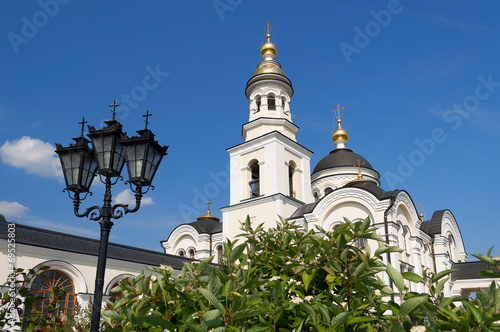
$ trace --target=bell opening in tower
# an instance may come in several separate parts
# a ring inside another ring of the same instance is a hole
[[[259,165],[257,160],[254,160],[249,166],[251,174],[251,180],[249,183],[251,194],[251,198],[260,196],[260,178]]]

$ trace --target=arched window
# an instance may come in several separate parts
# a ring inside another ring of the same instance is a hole
[[[48,304],[55,300],[60,303],[61,313],[60,317],[54,318],[64,323],[67,317],[71,317],[75,308],[76,297],[74,285],[70,277],[63,272],[55,270],[47,270],[35,278],[32,283],[30,291],[31,291],[34,297],[40,297],[43,299],[38,299],[31,307],[26,310],[27,314],[30,315],[35,311],[43,313],[47,313]],[[53,290],[56,288],[60,290],[64,290],[59,299],[54,299]]]
[[[453,252],[455,245],[453,236],[450,234],[448,238],[449,254],[449,258],[452,262],[453,260]]]
[[[282,98],[281,96],[281,100],[283,109],[285,108],[286,100],[287,99],[283,96]]]
[[[260,111],[261,101],[261,96],[259,95],[255,97],[255,100],[257,108],[257,112]]]
[[[252,160],[249,165],[250,171],[250,179],[249,183],[250,189],[250,198],[256,197],[260,196],[260,177],[259,164],[257,160]]]
[[[327,195],[333,191],[334,190],[330,187],[328,187],[324,189],[324,194]]]
[[[109,300],[110,302],[114,302],[118,299],[120,298],[124,298],[124,296],[122,292],[114,292],[110,291],[110,296]],[[115,282],[111,288],[111,290],[112,290],[119,285],[120,281],[124,279],[123,278]]]
[[[178,251],[178,255],[181,257],[185,257],[185,254],[184,249],[183,251],[182,249]]]
[[[195,253],[194,249],[190,249],[189,248],[188,253],[189,258],[194,259],[195,257]]]
[[[223,258],[223,249],[222,245],[218,245],[216,249],[217,251],[217,256],[218,262],[221,262]]]
[[[315,201],[316,203],[319,199],[319,195],[318,192],[314,192],[313,195]]]
[[[268,110],[276,110],[276,101],[275,96],[274,94],[270,94],[267,96]]]
[[[295,162],[291,161],[290,160],[288,168],[289,192],[289,196],[295,198],[294,187],[294,175],[296,167],[296,166]]]

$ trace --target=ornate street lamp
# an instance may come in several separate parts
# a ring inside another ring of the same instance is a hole
[[[56,143],[56,153],[59,155],[67,187],[62,191],[67,191],[74,204],[74,212],[77,217],[86,217],[94,221],[99,221],[101,229],[91,326],[91,332],[99,331],[100,314],[101,312],[105,269],[110,228],[114,225],[111,219],[123,218],[123,214],[136,212],[140,207],[142,197],[150,188],[154,189],[151,183],[158,167],[168,147],[159,145],[154,139],[154,134],[147,129],[149,112],[145,116],[146,128],[137,132],[140,136],[129,138],[122,132],[122,126],[115,118],[115,109],[117,105],[115,101],[112,106],[113,119],[104,122],[108,125],[99,131],[90,125],[88,135],[92,142],[92,150],[88,145],[89,141],[83,137],[85,120],[78,124],[82,124],[82,132],[81,137],[75,138],[76,144],[65,148]],[[117,183],[118,179],[123,179],[120,174],[126,162],[130,179],[124,183],[130,183],[131,190],[135,193],[136,202],[134,208],[130,209],[127,204],[116,204],[112,206],[111,186]],[[79,208],[81,203],[87,196],[92,194],[89,190],[96,171],[105,186],[105,192],[102,206],[93,206],[80,213]],[[86,194],[81,198],[82,193]]]

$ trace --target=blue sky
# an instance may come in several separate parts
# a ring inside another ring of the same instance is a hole
[[[119,99],[117,118],[129,134],[143,128],[142,115],[148,109],[152,114],[150,127],[160,142],[170,147],[153,183],[157,189],[149,193],[141,210],[115,222],[110,241],[156,250],[177,224],[193,221],[205,212],[207,199],[213,200],[212,213],[221,218],[219,208],[229,204],[229,187],[227,181],[228,155],[225,149],[241,143],[241,125],[248,120],[248,102],[244,94],[245,85],[260,60],[259,48],[265,40],[264,28],[269,20],[280,63],[296,89],[291,104],[292,119],[300,128],[298,142],[314,152],[312,167],[334,147],[330,137],[334,121],[332,111],[338,103],[345,107],[343,126],[351,134],[347,146],[365,157],[381,175],[382,189],[406,189],[416,204],[423,203],[427,220],[435,210],[450,209],[458,221],[468,254],[484,253],[495,244],[494,254],[499,254],[500,219],[497,212],[500,183],[495,167],[500,163],[500,65],[500,26],[497,20],[500,6],[497,2],[435,1],[289,1],[210,0],[204,1],[91,1],[45,0],[4,2],[0,14],[0,169],[3,189],[0,193],[0,211],[10,221],[98,238],[99,224],[73,216],[72,203],[62,190],[64,186],[53,151],[55,142],[67,145],[80,133],[78,122],[84,117],[97,128],[111,116],[108,105]],[[94,195],[81,205],[85,207],[101,203],[103,186],[93,182]],[[123,201],[127,199],[126,185],[118,183],[112,193]]]

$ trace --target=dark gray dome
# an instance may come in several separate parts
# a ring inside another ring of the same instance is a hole
[[[373,168],[369,162],[363,157],[355,153],[351,149],[345,148],[336,148],[330,152],[330,154],[325,157],[321,160],[319,162],[314,169],[312,174],[327,169],[338,167],[352,167],[358,164],[358,159],[362,165],[361,167],[373,170]]]

